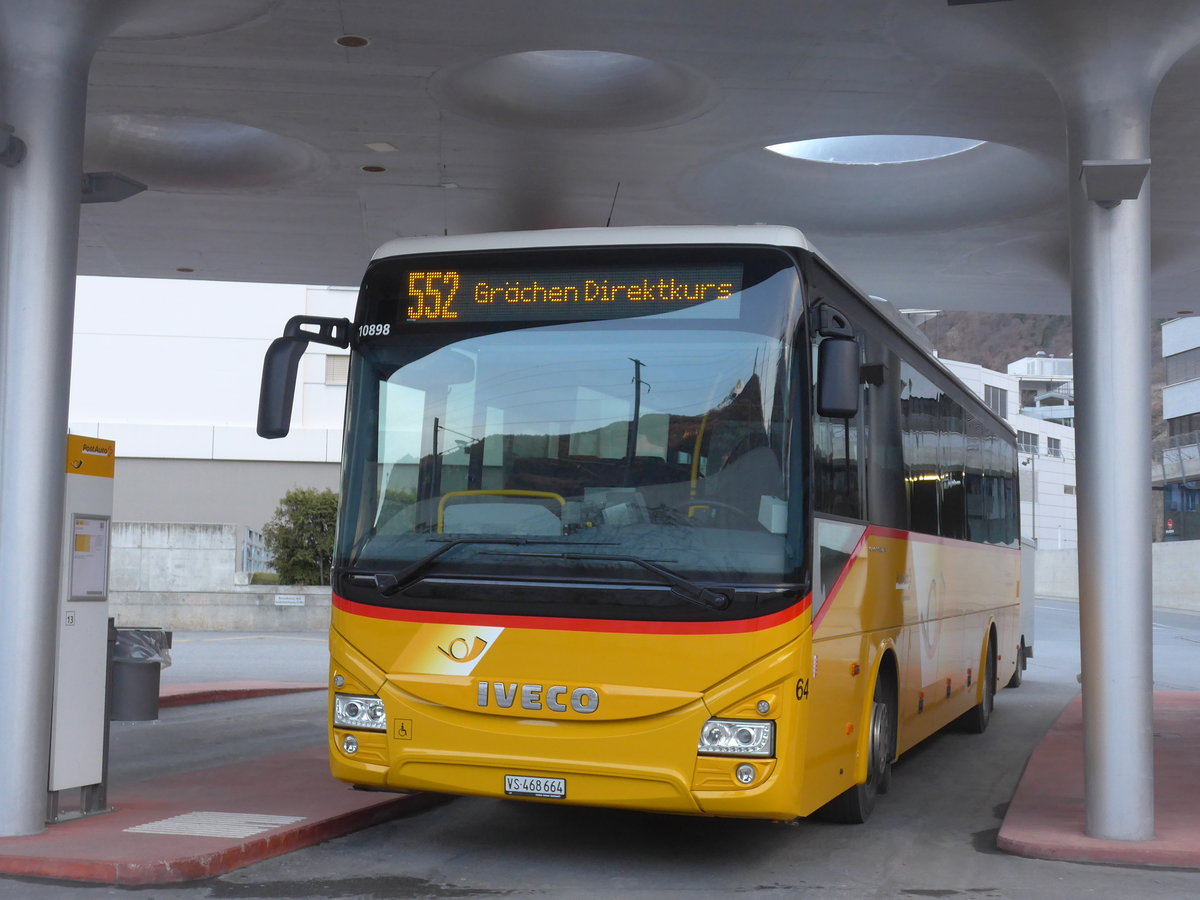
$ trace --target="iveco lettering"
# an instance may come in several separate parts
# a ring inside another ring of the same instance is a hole
[[[477,690],[478,706],[483,707],[494,705],[499,708],[510,709],[518,702],[521,709],[531,711],[548,710],[556,712],[565,712],[569,709],[580,714],[594,713],[599,703],[599,693],[592,688],[580,687],[570,689],[562,684],[545,687],[539,684],[523,684],[495,682],[479,682]]]

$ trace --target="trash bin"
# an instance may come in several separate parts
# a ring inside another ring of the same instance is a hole
[[[162,667],[170,665],[171,632],[158,628],[136,627],[118,627],[113,648],[112,688],[109,719],[113,721],[134,721],[157,720],[159,713],[159,693]]]

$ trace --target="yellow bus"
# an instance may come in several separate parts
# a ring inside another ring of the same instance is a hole
[[[329,752],[334,776],[356,785],[691,814],[788,820],[817,813],[838,821],[863,822],[888,784],[896,757],[951,722],[982,732],[991,715],[997,684],[1019,684],[1025,657],[1020,629],[1016,453],[1014,432],[922,348],[894,315],[847,284],[793,228],[756,226],[583,229],[398,240],[381,247],[364,276],[354,320],[296,317],[267,354],[258,429],[265,437],[287,434],[297,361],[311,342],[351,348],[331,627]]]

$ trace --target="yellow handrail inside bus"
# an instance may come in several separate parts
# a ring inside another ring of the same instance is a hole
[[[707,411],[702,419],[696,438],[691,466],[690,491],[690,496],[694,498],[697,492],[702,441],[707,424],[709,413]]]

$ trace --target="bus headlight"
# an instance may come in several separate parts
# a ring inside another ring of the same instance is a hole
[[[386,731],[386,719],[383,701],[377,697],[346,694],[335,694],[334,703],[333,720],[336,727],[361,729],[377,731]]]
[[[769,757],[774,756],[774,721],[749,721],[712,718],[702,726],[697,752],[702,755]]]

